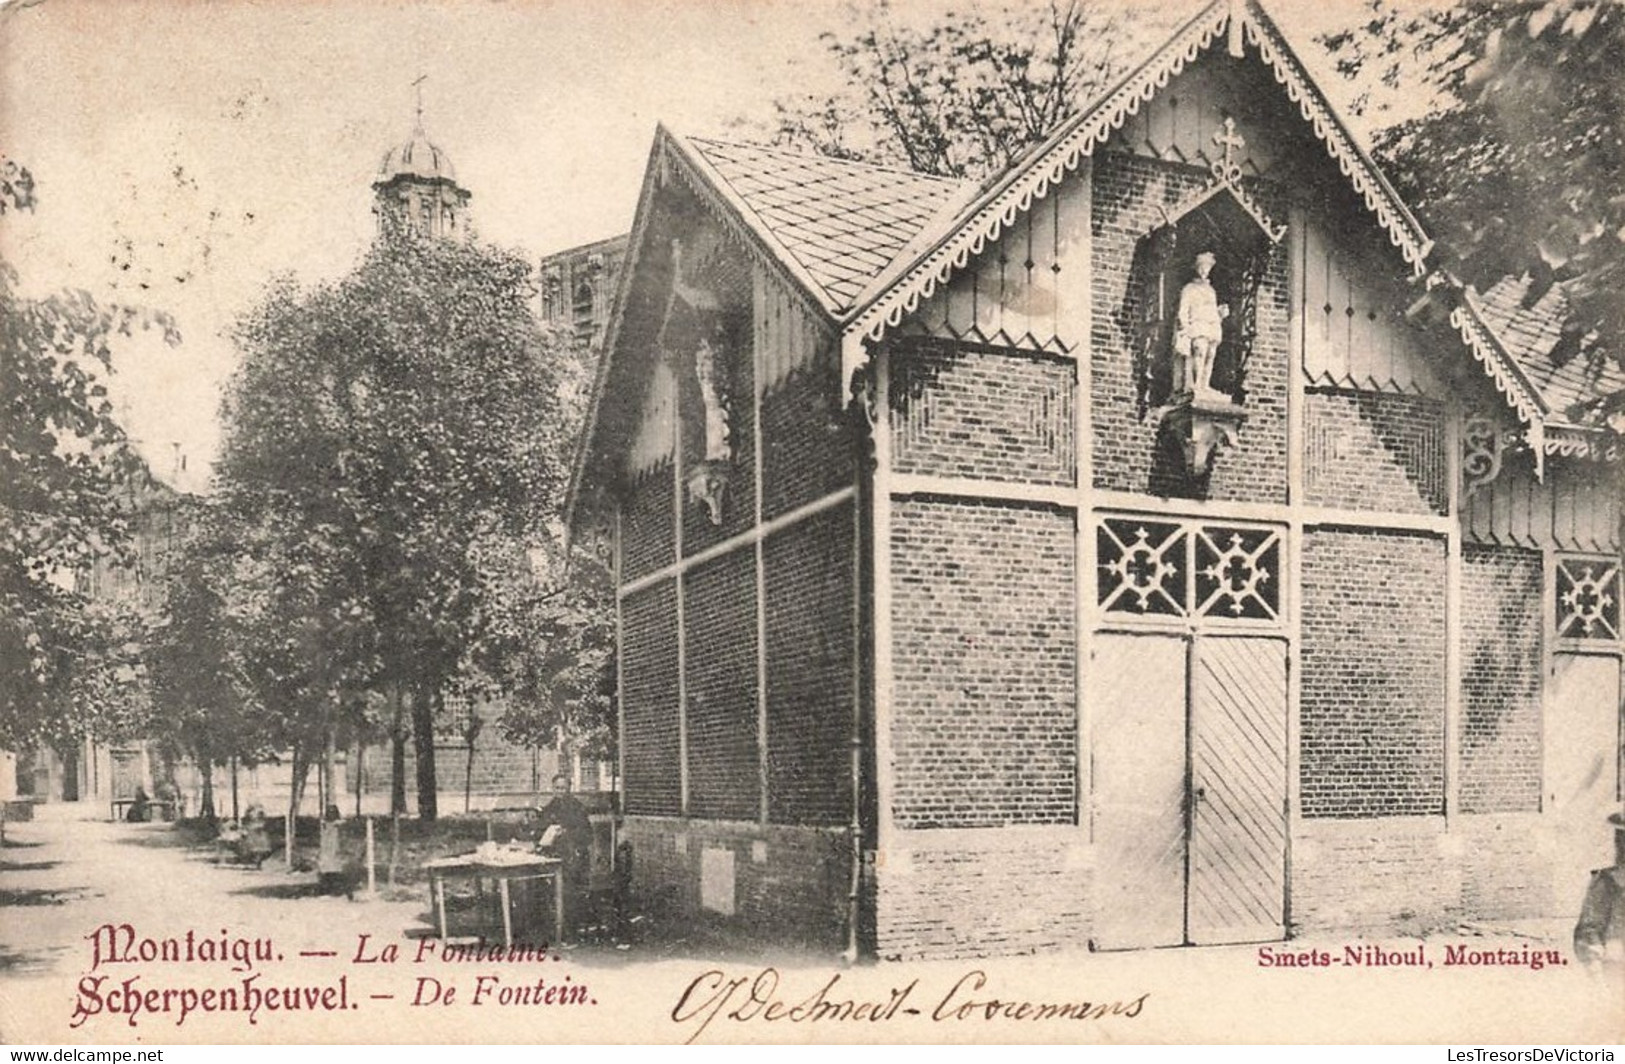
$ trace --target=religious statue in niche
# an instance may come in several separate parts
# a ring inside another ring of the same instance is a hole
[[[1224,338],[1224,323],[1230,313],[1229,306],[1220,303],[1209,277],[1217,260],[1212,251],[1203,251],[1195,258],[1195,276],[1180,290],[1173,341],[1175,369],[1174,377],[1183,391],[1195,396],[1206,397],[1212,394],[1212,374],[1215,357]]]
[[[709,518],[714,525],[721,525],[723,500],[729,480],[732,456],[729,417],[718,350],[706,339],[700,339],[694,358],[695,374],[703,411],[703,457],[686,477],[690,497],[706,506]]]

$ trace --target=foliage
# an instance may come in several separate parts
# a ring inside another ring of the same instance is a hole
[[[191,500],[185,507],[185,534],[170,565],[162,616],[153,632],[147,657],[151,665],[154,710],[150,736],[165,743],[173,753],[186,753],[200,767],[224,764],[233,757],[250,766],[268,759],[284,738],[271,730],[278,717],[265,712],[249,673],[244,651],[250,644],[245,632],[257,597],[251,556],[238,551],[244,539],[216,509],[203,500]]]
[[[1393,119],[1402,93],[1416,100],[1419,85],[1438,95],[1436,105],[1422,116],[1401,116],[1378,135],[1375,147],[1396,185],[1440,241],[1449,270],[1480,289],[1507,275],[1534,277],[1531,302],[1562,282],[1571,312],[1555,357],[1560,362],[1583,352],[1592,357],[1625,357],[1617,338],[1625,327],[1625,198],[1617,193],[1625,158],[1620,122],[1625,110],[1625,7],[1605,0],[1480,0],[1461,6],[1424,9],[1373,0],[1370,19],[1358,28],[1326,38],[1341,71],[1365,87],[1362,103],[1371,117]]]
[[[606,757],[614,750],[614,668],[615,638],[611,574],[602,560],[578,548],[566,564],[557,538],[522,553],[511,544],[492,544],[482,553],[481,572],[488,585],[492,611],[484,639],[468,648],[467,685],[477,693],[500,694],[507,704],[499,725],[506,740],[523,746],[548,747]]]
[[[115,419],[105,383],[117,340],[143,328],[159,328],[172,344],[179,338],[167,317],[131,307],[102,305],[80,290],[32,300],[17,294],[17,273],[0,261],[0,468],[0,675],[0,746],[16,749],[40,742],[66,743],[92,733],[111,739],[126,737],[139,727],[145,706],[140,691],[141,617],[125,602],[94,601],[78,584],[93,567],[129,562],[131,507],[149,483],[146,472]],[[34,185],[26,169],[0,158],[0,214],[34,207]]]
[[[493,539],[521,541],[543,521],[562,476],[566,441],[558,412],[563,348],[548,344],[530,314],[529,266],[522,258],[495,249],[401,236],[381,240],[351,275],[305,292],[282,280],[240,324],[236,338],[245,356],[225,406],[226,438],[218,473],[226,510],[256,537],[255,558],[269,572],[249,668],[292,735],[304,742],[341,722],[341,703],[397,683],[410,695],[418,750],[420,814],[434,817],[433,738],[436,706],[459,670],[465,646],[480,640],[489,622],[489,585],[479,577],[475,547]]]
[[[944,176],[980,177],[1007,167],[1029,146],[1037,144],[1126,70],[1124,41],[1133,13],[1120,6],[1079,0],[1052,0],[1046,5],[1008,4],[995,10],[947,11],[928,27],[907,26],[885,0],[876,0],[860,10],[850,36],[824,35],[824,42],[842,74],[846,89],[836,94],[779,100],[776,142],[806,147],[841,158],[862,158]]]

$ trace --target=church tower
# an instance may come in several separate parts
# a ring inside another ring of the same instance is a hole
[[[424,129],[420,96],[414,129],[410,139],[386,152],[373,186],[379,233],[401,232],[441,239],[461,239],[468,235],[467,205],[472,194],[458,184],[453,166],[445,152],[428,140]]]

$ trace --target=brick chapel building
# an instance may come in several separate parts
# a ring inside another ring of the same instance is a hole
[[[1589,869],[1608,864],[1620,762],[1620,521],[1615,436],[1583,414],[1584,399],[1625,385],[1547,360],[1564,307],[1558,289],[1532,304],[1521,281],[1480,293],[1429,281],[1429,239],[1332,110],[1262,8],[1220,0],[1188,24],[1137,71],[1005,173],[978,185],[777,150],[657,133],[621,277],[572,500],[574,523],[612,527],[617,567],[624,827],[639,905],[760,935],[898,956],[1266,941],[1312,931],[1577,913]]]

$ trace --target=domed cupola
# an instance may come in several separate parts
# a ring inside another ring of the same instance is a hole
[[[388,151],[384,156],[373,187],[375,194],[375,211],[381,233],[393,231],[437,238],[456,238],[466,235],[467,221],[464,212],[472,193],[458,185],[454,168],[447,154],[428,139],[423,126],[421,104],[411,138]]]

